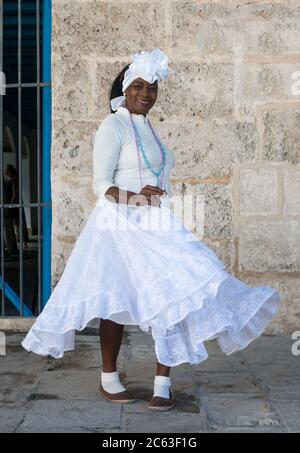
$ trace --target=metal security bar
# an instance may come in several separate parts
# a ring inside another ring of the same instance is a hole
[[[1,163],[0,168],[1,172],[0,179],[0,203],[1,207],[0,212],[1,216],[0,217],[1,244],[1,279],[0,283],[1,287],[1,312],[4,317],[5,313],[5,277],[4,254],[3,252],[4,248],[4,214],[2,206],[3,206],[3,184],[2,180],[3,176],[3,96],[1,90],[0,101],[0,161]],[[3,72],[3,0],[0,0],[0,38],[0,67],[1,75]],[[2,78],[3,82],[6,79]]]
[[[51,294],[51,219],[50,154],[51,136],[51,0],[0,0],[0,70],[6,78],[3,48],[7,39],[17,47],[16,55],[10,56],[11,67],[17,66],[17,80],[8,81],[5,85],[5,94],[12,94],[9,99],[14,99],[12,90],[17,90],[17,111],[15,116],[17,121],[17,139],[16,160],[18,180],[18,203],[7,203],[4,196],[4,124],[3,95],[0,96],[0,161],[1,165],[0,186],[0,207],[1,215],[0,219],[1,237],[1,272],[0,279],[1,301],[1,316],[11,316],[10,309],[14,307],[14,316],[33,316],[39,314]],[[33,160],[36,164],[36,173],[32,175],[29,168],[29,187],[32,179],[36,180],[36,201],[31,202],[31,190],[29,201],[23,201],[23,170],[22,166],[24,109],[22,104],[24,93],[29,98],[28,90],[35,87],[36,99],[35,112],[30,111],[32,118],[36,118],[36,154]],[[18,292],[13,287],[14,276],[10,271],[9,275],[11,282],[6,278],[6,263],[8,255],[5,249],[7,239],[6,234],[7,212],[18,209],[18,237],[19,241],[18,254]],[[37,209],[37,225],[36,254],[32,253],[32,263],[36,264],[31,274],[27,275],[27,282],[24,278],[24,212],[25,208],[30,208],[30,213]],[[33,52],[30,53],[27,63],[22,60],[22,43],[31,39],[30,35],[33,23],[35,26],[36,51],[34,52],[35,66],[30,64]],[[30,287],[31,279],[34,279],[35,290],[32,297],[26,295],[24,287]],[[4,24],[8,25],[6,35],[3,31]],[[8,73],[10,65],[6,65]],[[32,75],[33,80],[27,80]]]

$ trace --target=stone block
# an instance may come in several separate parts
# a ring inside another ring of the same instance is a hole
[[[294,64],[264,64],[257,62],[259,63],[242,63],[237,66],[237,83],[236,96],[237,102],[247,104],[282,101],[295,100],[295,95],[292,90],[292,76],[294,72],[299,71],[300,65]],[[296,98],[300,98],[298,95]]]
[[[239,270],[243,271],[270,272],[295,271],[299,271],[300,267],[300,233],[299,222],[290,222],[250,224],[241,225],[239,235],[240,239],[239,256]]]
[[[62,53],[53,53],[52,63],[53,67],[52,94],[52,107],[54,118],[58,117],[71,117],[74,119],[85,118],[94,114],[93,110],[93,92],[92,75],[94,71],[88,60],[81,58],[78,53],[73,57],[66,56]]]
[[[270,168],[262,168],[258,169],[242,169],[240,173],[240,215],[267,215],[276,214],[278,211],[278,181],[277,170]]]
[[[121,55],[130,55],[140,50],[151,48],[161,47],[164,30],[164,4],[158,1],[138,2],[123,2],[94,0],[84,1],[76,1],[75,6],[72,0],[55,1],[53,7],[53,33],[54,51],[75,55],[79,54],[97,57],[102,56],[114,58]]]
[[[167,145],[175,153],[175,164],[171,176],[174,178],[183,178],[188,177],[201,178],[232,176],[234,167],[238,163],[251,163],[255,161],[256,155],[257,136],[256,125],[250,122],[229,121],[203,121],[184,117],[184,121],[180,120],[171,122],[167,118],[157,124],[157,128],[163,140]]]
[[[263,157],[265,161],[276,162],[285,162],[293,164],[299,164],[300,160],[300,130],[299,126],[300,122],[300,109],[290,109],[292,110],[280,111],[271,111],[263,113],[264,132],[263,135]]]
[[[227,395],[227,394],[200,396],[200,403],[207,414],[208,423],[211,428],[223,427],[221,428],[223,429],[227,427],[242,428],[280,428],[281,424],[280,420],[275,412],[266,401],[263,395],[252,395],[242,393],[244,394]]]
[[[285,169],[284,174],[284,213],[288,215],[300,215],[300,170],[292,170]]]
[[[297,2],[263,2],[242,2],[235,1],[227,2],[215,2],[175,1],[173,7],[173,25],[172,29],[173,45],[173,51],[175,55],[198,55],[202,56],[219,55],[231,56],[236,54],[247,53],[258,55],[277,55],[285,53],[296,53],[300,51],[299,38],[299,11],[297,7]]]
[[[52,155],[52,173],[59,176],[61,175],[68,174],[74,176],[92,176],[92,154],[94,137],[100,123],[85,121],[66,121],[65,119],[53,120]]]
[[[99,393],[100,375],[99,370],[93,368],[83,370],[74,368],[65,370],[61,369],[57,369],[46,371],[40,375],[37,389],[34,398],[37,399],[52,399],[73,400],[77,399],[84,400],[94,400],[101,397]]]
[[[177,63],[171,62],[169,66],[169,78],[167,83],[161,83],[157,100],[153,110],[156,115],[162,116],[166,116],[171,119],[182,116],[187,117],[210,118],[219,118],[229,116],[233,113],[234,69],[232,63],[218,63],[214,62],[200,63]]]
[[[67,401],[63,400],[40,400],[33,403],[22,424],[18,428],[17,432],[53,433],[58,432],[101,432],[106,429],[112,430],[119,429],[121,421],[121,405],[116,404],[112,405],[107,401],[103,399],[95,400],[80,400],[76,399]]]
[[[53,230],[55,235],[71,237],[72,236],[77,238],[81,232],[89,217],[95,205],[96,198],[92,190],[92,185],[91,178],[80,176],[76,177],[70,176],[58,176],[52,175],[52,186],[55,187],[56,195],[52,202],[53,209],[52,213],[53,219]]]

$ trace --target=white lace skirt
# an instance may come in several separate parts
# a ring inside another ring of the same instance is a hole
[[[118,323],[136,325],[153,336],[157,361],[168,366],[175,366],[185,362],[197,365],[208,357],[204,342],[216,337],[220,347],[227,355],[244,348],[262,333],[277,311],[280,303],[278,290],[268,286],[250,287],[226,271],[224,264],[209,247],[197,238],[182,222],[166,204],[160,208],[147,206],[137,208],[110,202],[103,197],[94,208],[76,242],[60,279],[42,312],[38,317],[22,343],[23,348],[38,354],[61,358],[65,352],[75,348],[75,332],[85,328],[99,326],[100,319],[109,319]]]

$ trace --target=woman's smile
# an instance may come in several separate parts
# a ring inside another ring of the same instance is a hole
[[[143,101],[138,99],[137,102],[140,104],[138,105],[144,106],[148,106],[150,103],[150,101]]]

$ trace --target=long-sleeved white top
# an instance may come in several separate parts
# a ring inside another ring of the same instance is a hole
[[[134,131],[130,118],[130,114],[128,109],[124,107],[119,107],[115,113],[108,114],[101,123],[95,135],[93,150],[93,190],[98,199],[103,197],[108,188],[112,186],[116,186],[123,190],[132,191],[136,193],[140,192],[141,188],[148,184],[153,186],[157,186],[157,178],[147,166],[141,153],[138,154]],[[161,165],[161,151],[154,137],[149,124],[149,113],[145,116],[141,114],[132,114],[132,118],[142,142],[147,157],[153,168],[158,171]],[[174,193],[170,183],[170,174],[175,162],[175,157],[173,151],[169,149],[164,145],[167,153],[162,188],[166,190],[169,197],[172,197]],[[161,143],[163,143],[156,129],[152,126],[157,137]],[[140,162],[142,185],[140,180],[139,161]]]

